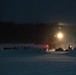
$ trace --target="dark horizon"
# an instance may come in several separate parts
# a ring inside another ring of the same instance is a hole
[[[64,46],[65,44],[66,46],[66,40],[68,44],[67,45],[70,44],[71,44],[75,45],[76,41],[75,39],[76,37],[76,26],[74,25],[75,26],[71,25],[58,25],[58,23],[49,23],[51,24],[42,23],[35,24],[31,23],[33,24],[29,23],[16,24],[12,22],[0,22],[0,44],[3,43],[27,43],[42,44],[50,44],[51,46],[56,44],[58,44],[58,43],[54,36],[56,33],[60,31],[64,33],[65,35],[63,42],[64,44],[65,42]],[[59,27],[61,27],[61,30],[59,30]],[[55,41],[55,44],[54,43]]]

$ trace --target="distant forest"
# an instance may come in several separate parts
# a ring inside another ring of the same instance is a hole
[[[26,23],[16,24],[12,22],[0,22],[0,43],[27,43],[42,44],[48,44],[49,42],[49,44],[53,43],[54,39],[54,34],[57,30],[58,32],[58,27],[59,27],[58,23],[46,23],[48,24],[42,23],[35,23],[37,24],[30,23]],[[76,27],[74,26],[75,27],[71,26],[67,25],[69,26],[61,26],[63,27],[62,32],[63,30],[66,34],[66,32],[69,33],[69,31],[74,31],[71,33],[75,33],[74,32],[76,33],[76,30],[75,32],[76,28],[75,30]]]
[[[12,22],[0,22],[0,43],[46,43],[46,41],[47,43],[46,38],[48,34],[48,31],[51,30],[52,26],[47,24],[42,23],[38,24],[39,23],[35,24],[31,23],[21,24],[16,24]]]

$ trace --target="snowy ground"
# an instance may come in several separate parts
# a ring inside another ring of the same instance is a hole
[[[76,53],[71,52],[65,53],[67,52],[52,52],[54,51],[47,53],[36,54],[38,53],[34,54],[36,53],[28,53],[26,54],[25,50],[2,50],[4,51],[0,51],[0,75],[76,75],[76,55],[75,55]]]

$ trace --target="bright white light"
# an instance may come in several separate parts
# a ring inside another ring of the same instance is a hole
[[[58,33],[57,36],[59,39],[63,38],[63,34],[62,33]]]

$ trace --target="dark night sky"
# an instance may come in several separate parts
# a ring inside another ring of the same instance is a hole
[[[33,23],[38,22],[58,22],[56,21],[61,22],[75,23],[76,21],[75,22],[76,18],[76,0],[0,0],[0,21],[12,21],[17,23],[24,22],[24,23],[27,22],[35,22]]]

